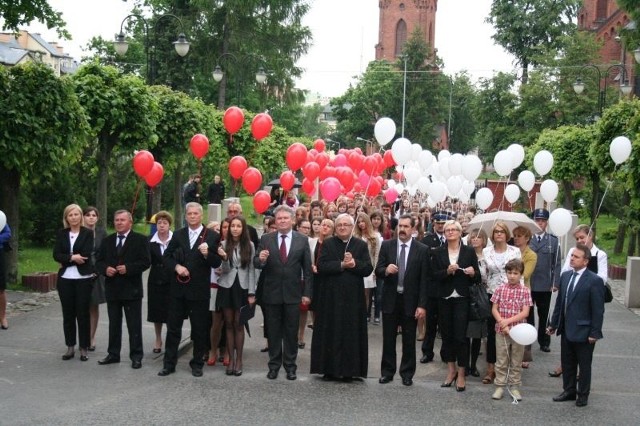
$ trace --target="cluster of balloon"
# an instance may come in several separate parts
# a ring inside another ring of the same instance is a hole
[[[163,180],[164,170],[162,165],[154,160],[153,154],[146,150],[141,150],[136,152],[133,159],[133,165],[134,171],[140,178],[144,179],[147,185],[152,188],[158,185]]]
[[[7,222],[6,220],[6,216],[4,212],[0,210],[0,230],[1,232],[4,228]]]

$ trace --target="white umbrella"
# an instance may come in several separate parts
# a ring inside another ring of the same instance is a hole
[[[496,222],[504,222],[511,233],[516,227],[521,226],[529,229],[533,233],[540,233],[542,230],[532,219],[523,213],[503,211],[495,211],[497,212],[486,213],[477,215],[469,222],[468,231],[483,229],[489,234],[492,228]]]

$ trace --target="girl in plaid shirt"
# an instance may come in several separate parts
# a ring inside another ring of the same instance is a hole
[[[525,347],[512,340],[509,334],[510,328],[521,323],[526,323],[532,301],[530,290],[521,283],[521,278],[524,271],[524,263],[519,259],[514,259],[507,262],[505,266],[507,282],[496,289],[490,301],[493,303],[492,314],[496,321],[496,352],[497,358],[495,368],[496,377],[494,382],[497,387],[491,398],[498,400],[502,398],[505,386],[511,386],[511,393],[519,402],[522,398],[518,387],[521,386],[521,366]]]

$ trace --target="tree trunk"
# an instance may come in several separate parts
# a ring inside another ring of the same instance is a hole
[[[633,230],[630,231],[630,235],[629,242],[627,252],[627,256],[634,256],[634,254],[636,250],[636,239],[637,231]],[[616,243],[617,245],[617,240]]]
[[[17,283],[18,279],[18,260],[19,236],[19,229],[20,225],[19,210],[20,185],[21,177],[19,171],[15,169],[7,169],[0,165],[0,176],[3,176],[0,180],[0,209],[5,213],[6,217],[7,223],[11,229],[12,236],[11,243],[13,250],[6,254],[5,259],[6,263],[7,283]]]
[[[564,197],[563,206],[566,210],[572,211],[574,210],[573,206],[574,204],[573,189],[571,181],[563,180],[562,183],[564,193]]]
[[[622,253],[624,245],[625,239],[627,233],[628,227],[626,220],[624,220],[619,224],[615,243],[614,248],[614,254],[618,254]],[[628,206],[631,201],[631,197],[629,191],[623,191],[622,199],[621,206]],[[631,236],[629,244],[630,247],[634,245],[633,236],[633,231],[631,231]]]
[[[110,158],[114,144],[111,142],[111,138],[108,136],[100,136],[98,142],[98,148],[96,153],[98,170],[97,180],[96,201],[96,206],[100,214],[100,225],[106,228],[107,226],[107,217],[108,213],[107,206],[107,189],[109,168]]]
[[[527,59],[523,59],[521,60],[522,68],[522,80],[521,78],[522,85],[526,85],[528,82],[528,68],[529,62]]]

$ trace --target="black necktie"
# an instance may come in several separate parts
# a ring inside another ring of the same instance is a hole
[[[398,282],[397,289],[398,293],[403,293],[403,282],[405,274],[406,267],[405,263],[406,253],[406,249],[405,251],[407,245],[403,243],[401,246],[400,254],[398,260]]]
[[[565,313],[567,308],[567,303],[572,292],[573,292],[576,280],[576,278],[578,275],[578,273],[574,271],[572,274],[572,276],[568,286],[565,298]]]
[[[124,234],[118,234],[118,241],[116,249],[117,249],[117,254],[120,255],[122,251],[123,247],[123,243],[125,236]]]

